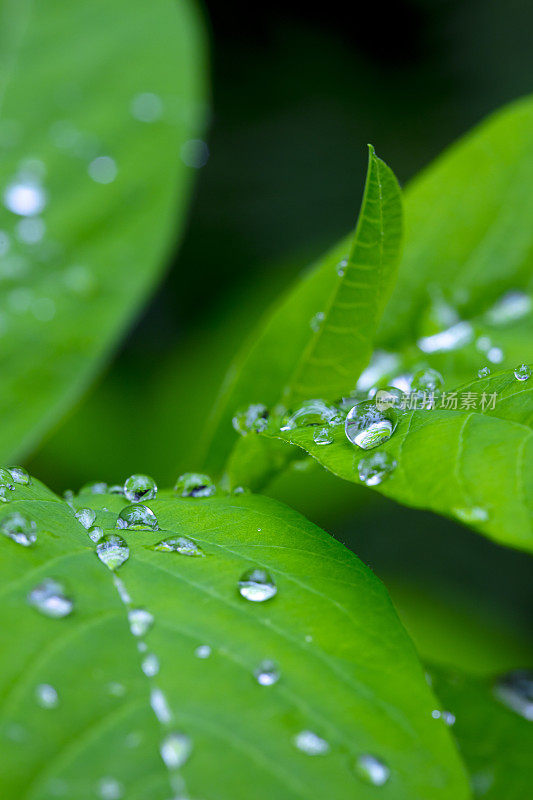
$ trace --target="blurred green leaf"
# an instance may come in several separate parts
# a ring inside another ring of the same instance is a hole
[[[455,718],[452,729],[462,757],[470,773],[473,797],[488,800],[522,800],[530,795],[533,776],[533,763],[531,759],[533,744],[533,729],[530,718],[525,718],[505,705],[497,696],[497,679],[476,679],[460,673],[436,668],[431,670],[434,688],[446,710],[453,714]],[[508,673],[511,680],[513,673]],[[531,696],[529,701],[531,710]]]
[[[430,718],[435,702],[409,639],[401,627],[384,588],[370,570],[338,542],[289,508],[263,497],[248,495],[180,499],[165,491],[147,503],[157,517],[159,530],[115,530],[117,515],[127,501],[119,495],[83,493],[72,504],[96,510],[95,524],[126,539],[131,554],[115,576],[95,557],[95,546],[69,506],[36,482],[30,487],[16,486],[12,501],[0,508],[0,531],[5,532],[10,513],[16,512],[35,522],[37,541],[27,548],[0,534],[0,573],[4,619],[0,634],[3,656],[0,666],[1,793],[8,800],[20,797],[48,800],[59,787],[78,800],[89,800],[102,779],[117,781],[126,797],[167,800],[170,780],[175,793],[183,778],[192,796],[235,798],[252,785],[256,798],[372,798],[377,788],[358,779],[354,768],[357,757],[367,752],[384,760],[392,773],[379,795],[400,800],[468,797],[463,772],[446,727]],[[60,583],[60,593],[74,604],[72,612],[61,618],[47,617],[25,599],[48,578]],[[237,585],[245,570],[266,568],[277,585],[277,596],[254,604],[239,595]],[[194,749],[182,770],[165,770],[157,752],[166,735],[177,730],[191,738]],[[188,535],[206,554],[196,558],[152,549],[162,538]],[[153,625],[136,637],[129,632],[127,612],[139,608],[153,616]],[[253,676],[264,659],[274,660],[281,673],[278,681],[267,687]],[[326,753],[311,756],[295,747],[294,737],[310,730]],[[147,668],[156,655],[160,671]],[[161,723],[150,710],[150,696]]]
[[[501,543],[533,551],[532,517],[533,507],[533,381],[518,381],[512,372],[505,371],[464,386],[457,396],[457,410],[439,407],[438,397],[434,409],[406,411],[398,415],[398,425],[391,438],[378,448],[364,450],[348,441],[343,424],[331,428],[333,442],[325,446],[314,442],[314,425],[281,432],[272,425],[264,434],[298,445],[333,473],[347,480],[359,482],[359,464],[379,453],[388,453],[397,467],[372,488],[404,504],[452,516]],[[439,405],[448,402],[444,393]],[[472,402],[461,405],[469,395]]]
[[[0,396],[0,453],[5,460],[28,452],[82,393],[145,300],[160,273],[168,247],[181,229],[192,176],[190,151],[204,123],[205,61],[203,33],[196,8],[189,1],[157,0],[149,5],[138,0],[81,4],[56,1],[32,3],[11,0],[2,5],[3,28],[11,32],[3,49],[0,145],[3,154],[0,175],[4,203],[0,213],[1,244],[0,275],[3,290],[0,311],[2,342]]]

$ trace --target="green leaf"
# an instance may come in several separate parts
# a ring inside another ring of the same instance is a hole
[[[434,687],[445,709],[450,711],[455,717],[452,731],[471,777],[471,784],[474,797],[486,800],[521,800],[530,794],[533,777],[533,767],[531,756],[533,745],[533,727],[530,719],[525,718],[505,705],[498,697],[497,679],[476,679],[463,674],[436,668],[431,670]]]
[[[10,0],[2,5],[2,29],[10,32],[3,50],[0,184],[4,200],[0,213],[2,247],[0,320],[2,339],[0,402],[0,456],[6,460],[28,452],[81,394],[109,354],[155,284],[171,241],[180,232],[193,171],[181,158],[181,149],[203,127],[205,82],[203,34],[195,7],[190,2],[126,0],[86,4],[58,2],[33,3]],[[40,216],[26,214],[44,206]]]
[[[359,463],[378,452],[389,453],[397,465],[391,474],[373,488],[387,496],[413,507],[427,509],[456,518],[501,543],[533,551],[532,517],[533,507],[533,381],[518,381],[512,372],[502,372],[467,384],[457,394],[457,409],[439,407],[451,400],[453,393],[444,394],[434,409],[407,411],[400,414],[397,428],[389,440],[373,450],[363,450],[349,441],[342,425],[334,426],[334,442],[326,446],[316,444],[313,439],[314,427],[309,426],[287,431],[274,430],[274,425],[264,434],[298,445],[333,473],[347,480],[359,482]]]
[[[402,233],[402,210],[400,189],[392,172],[370,146],[367,177],[361,209],[353,241],[345,243],[335,254],[322,260],[308,278],[277,309],[228,374],[213,414],[208,432],[213,444],[207,460],[209,470],[219,472],[235,439],[231,426],[231,418],[240,407],[256,401],[272,406],[281,400],[287,407],[314,396],[333,399],[353,389],[354,379],[369,360],[378,323],[393,286],[399,259]],[[324,371],[329,378],[324,382]]]
[[[166,491],[149,503],[161,530],[115,530],[116,519],[126,500],[118,495],[81,494],[75,505],[97,509],[96,525],[125,538],[131,553],[116,577],[95,557],[95,547],[71,508],[37,482],[28,487],[16,486],[11,502],[0,507],[0,531],[10,513],[18,511],[37,524],[37,541],[27,548],[0,534],[0,579],[3,613],[0,671],[0,791],[5,799],[49,800],[59,788],[77,800],[91,799],[103,778],[120,782],[125,798],[163,800],[186,789],[193,797],[236,798],[253,789],[254,798],[372,798],[377,789],[358,778],[353,767],[358,756],[367,752],[384,760],[392,772],[379,796],[396,800],[468,798],[468,790],[446,726],[430,718],[435,702],[413,649],[379,580],[350,551],[297,513],[267,498],[249,495],[181,499]],[[73,602],[73,612],[61,618],[48,618],[25,600],[30,592],[48,578],[63,584],[64,596]],[[237,584],[244,571],[256,567],[268,570],[277,585],[277,595],[265,602],[250,602],[238,594]],[[183,769],[165,770],[157,752],[166,735],[177,730],[191,738],[193,750]],[[152,549],[163,538],[186,535],[204,550],[204,558]],[[149,612],[155,620],[147,632],[135,638],[128,628],[127,612],[133,608]],[[315,732],[328,752],[311,756],[297,749],[293,740],[301,731]],[[281,670],[278,682],[261,686],[253,675],[263,659],[273,659]],[[35,699],[42,684],[57,690],[57,707],[43,709]],[[161,669],[154,675],[143,675],[140,664],[149,655],[156,655]],[[160,722],[150,709],[150,693]]]

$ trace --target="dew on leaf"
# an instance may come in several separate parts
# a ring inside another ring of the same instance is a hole
[[[339,415],[338,411],[333,405],[328,403],[321,399],[312,399],[304,402],[296,409],[282,420],[281,432],[295,429],[299,427],[303,427],[319,425],[329,425],[335,422]]]
[[[108,534],[99,540],[96,546],[96,553],[98,557],[109,569],[114,570],[119,568],[122,564],[126,562],[129,557],[129,547],[123,538],[116,534]]]
[[[500,677],[496,682],[493,689],[495,697],[508,708],[515,712],[527,720],[533,721],[533,672],[525,669],[520,669],[511,671]]]
[[[385,442],[392,436],[397,425],[397,414],[393,409],[379,410],[371,400],[356,404],[348,413],[345,422],[345,432],[349,441],[363,449],[371,449]]]
[[[260,685],[265,686],[269,686],[274,684],[280,679],[280,672],[275,662],[267,659],[262,661],[258,666],[254,672],[255,678]]]
[[[46,579],[32,589],[27,597],[28,603],[34,607],[41,613],[46,616],[53,618],[62,618],[67,616],[73,611],[73,601],[66,596],[64,587],[58,581],[51,579]]]
[[[426,393],[437,393],[441,391],[444,385],[444,381],[442,375],[437,370],[430,368],[419,370],[413,377],[411,387],[412,391]]]
[[[358,470],[359,478],[365,485],[370,486],[379,485],[382,481],[393,473],[397,465],[396,461],[390,453],[380,451],[367,457],[362,458],[358,464]]]
[[[381,411],[385,411],[389,408],[393,408],[400,409],[403,405],[405,401],[405,394],[400,388],[393,386],[388,386],[382,389],[378,389],[374,397],[374,403],[377,409]]]
[[[187,537],[183,536],[175,536],[163,540],[152,546],[151,549],[162,552],[172,552],[187,556],[198,557],[206,556],[205,554],[199,545]]]
[[[51,684],[39,684],[35,690],[36,701],[42,708],[49,709],[55,708],[59,703],[59,698],[56,690]]]
[[[489,367],[487,366],[483,366],[483,367],[479,369],[477,374],[479,379],[480,378],[484,378],[489,376],[491,371]]]
[[[521,364],[514,369],[514,375],[517,380],[522,381],[527,381],[531,376],[531,368],[525,364]]]
[[[294,744],[301,752],[311,756],[323,755],[329,752],[330,746],[328,742],[310,730],[302,730],[294,738]]]
[[[387,783],[390,777],[390,771],[388,767],[383,761],[372,755],[368,754],[363,754],[358,757],[355,762],[354,768],[356,776],[366,783],[376,786],[382,786]]]
[[[136,608],[128,611],[128,619],[131,632],[134,636],[139,637],[145,636],[153,625],[154,619],[153,615],[148,610],[141,608]]]
[[[26,469],[20,466],[9,466],[8,469],[11,475],[12,479],[15,484],[24,485],[30,485],[32,481],[30,476]]]
[[[208,475],[197,473],[184,473],[178,478],[174,488],[174,492],[181,497],[205,498],[213,495],[216,491],[216,486]]]
[[[339,277],[343,277],[348,266],[348,259],[344,258],[336,265],[336,270],[337,274]]]
[[[313,439],[316,445],[328,445],[333,443],[334,439],[333,435],[330,428],[325,427],[316,429],[313,434]]]
[[[261,432],[265,430],[268,424],[269,413],[267,407],[262,404],[255,403],[250,405],[245,409],[238,412],[232,417],[232,425],[235,431],[241,435],[245,435],[252,431]]]
[[[82,526],[88,530],[94,523],[96,519],[96,513],[93,509],[87,508],[82,508],[75,513],[75,516]]]
[[[277,592],[277,587],[272,577],[268,571],[262,568],[252,568],[243,573],[238,584],[238,590],[242,597],[253,602],[264,602],[274,597]]]
[[[161,756],[168,769],[178,769],[184,765],[190,756],[192,749],[192,743],[190,737],[183,733],[179,732],[170,732],[162,741],[160,747]]]
[[[151,529],[152,530],[159,530],[157,519],[153,511],[143,504],[136,503],[127,506],[123,509],[118,516],[116,523],[116,528],[120,529],[141,530]]]
[[[151,500],[155,498],[157,493],[157,486],[154,480],[150,476],[141,474],[133,474],[124,482],[124,495],[130,502],[135,503],[142,501]]]
[[[0,485],[11,490],[15,489],[14,481],[11,473],[8,469],[0,467]]]
[[[97,526],[92,526],[87,529],[88,537],[95,543],[101,540],[104,534],[103,529]]]

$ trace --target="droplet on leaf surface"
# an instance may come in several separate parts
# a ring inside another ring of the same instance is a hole
[[[346,435],[350,442],[365,450],[374,448],[386,441],[392,436],[397,425],[397,413],[391,408],[380,411],[371,400],[356,404],[348,413],[345,422],[345,429]]]
[[[117,517],[116,528],[120,529],[141,530],[151,529],[152,530],[158,530],[158,524],[157,519],[153,511],[145,505],[137,503],[126,506]]]
[[[277,587],[272,577],[268,571],[262,568],[253,568],[246,571],[241,577],[238,585],[239,593],[246,599],[253,602],[264,602],[274,597],[277,592]]]

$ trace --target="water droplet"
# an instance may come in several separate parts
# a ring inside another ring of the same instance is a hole
[[[422,393],[436,394],[441,391],[444,385],[444,381],[442,376],[437,370],[430,368],[419,370],[413,377],[411,387],[412,391]]]
[[[383,411],[392,408],[400,409],[403,405],[405,401],[405,393],[400,388],[393,386],[388,386],[383,389],[378,389],[373,399],[375,405],[378,410]]]
[[[88,173],[92,180],[101,184],[111,184],[115,179],[118,173],[116,162],[109,156],[99,156],[91,161],[88,167]]]
[[[453,510],[454,515],[461,521],[467,524],[471,524],[479,522],[486,522],[489,518],[489,512],[484,508],[476,506],[471,507],[455,508]]]
[[[192,139],[184,143],[181,148],[181,156],[182,160],[186,166],[197,169],[201,168],[206,165],[209,158],[209,149],[206,143],[199,139]]]
[[[157,687],[152,687],[150,694],[150,702],[152,709],[158,720],[161,724],[167,724],[172,720],[172,715],[165,696],[163,692]]]
[[[58,693],[52,685],[48,684],[40,684],[36,687],[35,694],[37,702],[42,708],[49,709],[55,708],[59,703]]]
[[[88,529],[92,526],[96,519],[96,513],[93,509],[87,508],[82,508],[75,513],[76,518],[84,528]]]
[[[276,664],[270,660],[263,660],[254,672],[254,675],[258,683],[263,686],[269,686],[274,684],[280,679],[280,671]]]
[[[145,636],[153,625],[154,619],[152,614],[148,610],[141,608],[137,608],[135,609],[131,609],[128,613],[128,619],[130,626],[131,633],[137,637]]]
[[[494,693],[498,700],[510,709],[529,721],[533,721],[533,671],[523,669],[521,670],[514,670],[499,678],[495,684],[494,689]]]
[[[9,466],[8,469],[15,484],[26,485],[30,485],[32,481],[30,476],[28,472],[23,467],[19,466]]]
[[[8,470],[4,468],[0,468],[0,501],[7,503],[12,500],[11,494],[15,489],[15,485],[11,474]]]
[[[315,332],[319,331],[325,319],[325,312],[318,312],[310,319],[310,325],[311,329]]]
[[[497,325],[504,325],[517,320],[530,313],[532,306],[532,299],[522,291],[512,290],[503,295],[486,313],[486,319],[490,324]]]
[[[504,354],[503,350],[499,347],[494,346],[489,349],[487,353],[487,357],[490,362],[497,364],[501,363],[504,359]]]
[[[240,595],[251,602],[264,602],[274,597],[277,592],[277,587],[273,579],[267,570],[260,568],[253,568],[248,570],[241,576],[238,586]]]
[[[441,717],[445,724],[449,726],[453,726],[455,724],[456,718],[454,714],[452,712],[448,711],[442,711]]]
[[[312,399],[302,403],[296,410],[282,420],[282,424],[281,431],[286,431],[301,427],[320,425],[328,425],[335,424],[340,420],[337,408],[321,399]]]
[[[354,767],[356,775],[363,781],[374,786],[382,786],[390,779],[390,770],[384,762],[374,756],[368,754],[364,754],[359,756],[356,760]]]
[[[58,582],[52,579],[46,579],[33,589],[32,589],[27,598],[29,604],[33,606],[40,612],[46,616],[53,618],[62,618],[67,616],[73,611],[73,601],[66,597],[64,587]]]
[[[192,743],[190,739],[186,734],[177,732],[172,732],[163,739],[160,746],[160,752],[163,760],[168,769],[177,769],[183,766],[189,758],[192,750]]]
[[[524,381],[528,380],[531,376],[531,369],[527,364],[522,364],[514,369],[514,375],[516,379],[520,381]]]
[[[36,523],[18,512],[14,512],[4,517],[0,522],[0,532],[17,543],[26,547],[32,545],[37,539],[36,529],[37,529]]]
[[[330,428],[318,428],[313,435],[313,439],[316,445],[328,445],[333,443],[334,439],[333,435]]]
[[[431,717],[436,720],[441,718],[441,711],[437,709],[433,709],[431,713]]]
[[[212,651],[210,645],[199,645],[195,650],[195,656],[201,659],[205,659],[210,657]]]
[[[109,569],[114,570],[119,568],[129,557],[129,548],[123,538],[116,534],[108,534],[98,541],[96,548],[96,553],[98,557]]]
[[[330,748],[329,743],[324,739],[320,737],[315,733],[305,729],[297,734],[294,739],[294,743],[297,748],[304,753],[312,756],[323,755],[329,752]]]
[[[142,662],[142,669],[144,673],[147,677],[152,677],[158,674],[160,667],[158,659],[155,654],[149,654],[145,656]]]
[[[484,378],[489,376],[490,374],[490,369],[488,366],[484,366],[478,370],[478,378]]]
[[[356,404],[348,413],[345,424],[346,435],[350,442],[364,449],[371,449],[388,440],[392,435],[397,425],[397,416],[395,411],[390,408],[381,412],[370,400]]]
[[[269,413],[267,407],[261,404],[250,404],[247,409],[237,412],[232,419],[232,425],[235,431],[244,436],[252,431],[259,432],[264,431],[268,424]]]
[[[161,541],[152,547],[153,550],[164,552],[175,552],[183,555],[197,557],[205,556],[205,554],[199,545],[187,537],[181,536],[176,536]]]
[[[447,329],[429,336],[420,338],[417,342],[418,347],[425,353],[433,353],[453,351],[470,343],[474,337],[474,331],[472,325],[468,322],[462,321],[453,325]]]
[[[397,463],[390,453],[384,452],[378,452],[360,460],[358,464],[358,472],[360,480],[367,486],[373,486],[378,485],[395,470]]]
[[[154,499],[157,493],[157,486],[154,480],[150,476],[141,474],[133,474],[125,481],[124,488],[124,495],[131,503],[137,503],[142,500],[144,501]]]
[[[347,258],[344,258],[337,264],[336,269],[337,274],[339,277],[343,277],[347,268],[349,263]]]
[[[101,540],[104,534],[102,528],[97,526],[92,526],[87,529],[88,537],[95,543]]]
[[[158,524],[157,519],[153,511],[143,504],[132,504],[125,507],[118,516],[116,524],[116,528],[120,529],[143,530],[147,529],[158,530]]]
[[[174,492],[181,497],[205,498],[214,495],[216,491],[216,487],[210,477],[204,474],[194,473],[185,473],[178,478],[174,488]]]
[[[124,786],[118,781],[111,777],[104,777],[99,782],[98,787],[99,795],[102,800],[121,800],[124,794]]]
[[[20,216],[32,216],[40,214],[43,210],[46,204],[46,195],[44,190],[40,184],[33,179],[20,179],[9,184],[5,190],[3,198],[5,206],[12,212]]]
[[[130,109],[133,117],[139,121],[146,123],[152,123],[160,119],[163,111],[163,104],[161,99],[157,94],[149,92],[136,94],[132,100]]]

